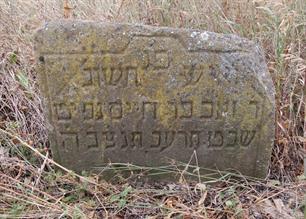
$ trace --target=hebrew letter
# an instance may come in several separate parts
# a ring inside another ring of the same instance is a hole
[[[102,135],[106,136],[105,137],[105,149],[112,148],[114,148],[116,145],[115,140],[114,142],[115,138],[115,133],[112,131],[105,131],[107,132],[102,132]]]
[[[95,118],[98,120],[102,120],[103,118],[102,104],[101,103],[97,103],[97,106],[95,110],[94,109]]]
[[[123,74],[121,69],[115,68],[117,69],[111,68],[105,68],[104,70],[103,68],[104,74],[105,83],[106,85],[110,85],[114,86],[118,85],[121,79]]]
[[[209,147],[222,147],[223,143],[223,135],[222,131],[210,131],[208,132],[209,136]]]
[[[54,104],[54,105],[56,111],[57,119],[60,120],[70,120],[72,117],[72,111],[71,107],[67,104],[63,103],[57,103],[59,104]]]
[[[137,86],[141,86],[141,75],[143,74],[144,70],[144,69],[140,67],[139,66],[135,72],[135,85]]]
[[[86,135],[86,144],[88,148],[94,148],[98,147],[97,134],[96,132],[87,132]]]
[[[192,118],[193,110],[193,102],[191,101],[181,101],[182,110],[183,112],[181,116],[179,117],[183,119]]]
[[[171,147],[172,144],[174,140],[176,132],[175,134],[175,131],[165,131],[164,135],[165,133],[165,135],[163,147],[162,146],[160,150],[161,152],[170,147]]]
[[[214,110],[213,106],[213,102],[211,101],[202,101],[203,111],[203,115],[202,113],[201,118],[212,118],[213,116],[213,110]]]
[[[251,130],[253,131],[245,130],[241,130],[240,142],[242,146],[247,146],[251,143],[255,136],[256,132],[257,131]]]
[[[127,135],[125,131],[122,131],[121,134],[123,138],[123,142],[121,146],[122,149],[125,148],[129,147],[128,146],[128,142]]]
[[[127,78],[128,83],[131,83],[135,85],[136,86],[141,86],[140,74],[144,71],[141,67],[137,67],[139,68],[128,68],[127,73],[128,71]]]
[[[85,72],[84,70],[83,77],[83,81],[82,86],[86,87],[87,86],[92,86],[93,84],[93,72],[90,70],[86,70]]]
[[[184,147],[188,147],[188,133],[185,131],[178,131],[178,135],[182,135],[184,138]]]
[[[228,109],[229,101],[224,101],[226,102],[221,102],[218,104],[217,105],[217,119],[221,119],[228,111]]]
[[[191,131],[190,134],[190,147],[196,149],[199,147],[200,143],[200,131]]]
[[[121,101],[116,101],[118,102],[111,102],[109,103],[110,109],[109,107],[110,115],[111,119],[122,119],[123,110],[122,109],[122,105]]]
[[[131,145],[132,148],[141,147],[142,147],[142,132],[138,132],[137,131],[130,133],[132,134]]]
[[[170,106],[173,108],[173,116],[176,120],[178,117],[178,111],[177,104],[173,101],[169,101],[168,104]]]
[[[255,119],[258,118],[259,110],[259,105],[258,101],[253,100],[249,102],[249,105],[253,107],[251,108],[255,108],[254,113],[254,117]]]
[[[200,80],[203,74],[203,70],[202,72],[201,68],[195,68],[195,66],[194,65],[190,66],[189,65],[185,65],[184,68],[184,73],[186,74],[184,74],[186,81],[186,85],[190,85],[195,84]]]
[[[229,147],[235,147],[237,144],[237,131],[235,130],[229,130],[228,133],[228,139],[230,139],[227,144],[226,146]]]
[[[154,131],[152,132],[153,140],[155,143],[156,144],[152,144],[151,147],[153,148],[157,148],[161,146],[161,132],[159,131]]]

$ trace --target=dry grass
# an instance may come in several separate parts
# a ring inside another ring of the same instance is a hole
[[[218,218],[230,218],[301,217],[303,205],[303,192],[305,193],[305,181],[300,181],[295,178],[303,173],[303,158],[306,152],[306,107],[305,103],[306,87],[306,0],[232,0],[134,0],[68,0],[65,8],[62,0],[0,0],[0,128],[7,131],[16,137],[0,134],[0,217],[57,218],[73,218],[100,217],[111,214],[119,217],[142,217],[149,215],[170,216]],[[79,177],[70,172],[62,175],[54,170],[54,165],[50,162],[47,148],[46,123],[41,110],[41,99],[37,88],[32,46],[32,35],[35,29],[47,21],[64,17],[71,19],[84,19],[138,23],[154,25],[195,28],[224,33],[234,33],[259,42],[264,49],[270,72],[273,78],[277,93],[276,97],[277,107],[275,144],[271,161],[269,180],[264,182],[231,175],[225,175],[213,183],[188,184],[184,182],[166,185],[136,185],[126,180],[115,186],[98,181],[93,174],[87,178]],[[47,156],[36,155],[40,152]]]

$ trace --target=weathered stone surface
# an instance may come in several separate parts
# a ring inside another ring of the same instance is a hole
[[[231,168],[250,176],[265,177],[267,169],[274,137],[274,89],[262,54],[257,45],[252,42],[233,35],[225,35],[196,30],[151,27],[147,26],[90,22],[61,21],[47,24],[36,33],[35,44],[41,88],[44,95],[50,126],[49,134],[55,159],[63,165],[78,171],[103,166],[109,162],[127,162],[143,166],[160,166],[170,161],[165,158],[173,159],[187,163],[195,150],[200,167],[224,170]]]

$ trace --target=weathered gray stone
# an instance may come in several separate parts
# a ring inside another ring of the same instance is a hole
[[[127,162],[143,166],[159,166],[169,162],[168,158],[187,163],[195,150],[199,166],[206,168],[216,168],[220,170],[235,169],[246,175],[264,177],[266,174],[274,138],[274,88],[265,63],[263,55],[257,45],[250,41],[233,35],[224,35],[204,31],[135,25],[89,22],[62,21],[48,24],[38,31],[35,38],[35,45],[42,92],[45,98],[46,109],[50,124],[49,136],[55,160],[67,167],[78,171],[103,166],[109,162]]]

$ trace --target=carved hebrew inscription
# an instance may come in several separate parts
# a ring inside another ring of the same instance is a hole
[[[83,23],[67,21],[60,23],[51,23],[36,33],[35,46],[42,91],[45,98],[47,114],[52,127],[49,131],[52,151],[56,160],[64,165],[77,171],[105,165],[109,162],[127,162],[145,166],[162,166],[167,158],[188,162],[192,154],[197,153],[199,166],[206,168],[216,168],[220,170],[235,169],[247,175],[264,176],[266,171],[273,141],[274,129],[273,117],[274,113],[273,86],[261,54],[256,45],[250,41],[233,36],[189,30],[115,24],[93,23]]]
[[[117,100],[103,103],[97,102],[81,102],[77,105],[73,102],[68,101],[66,102],[54,103],[53,109],[54,109],[55,118],[59,121],[70,121],[74,118],[72,117],[81,118],[86,122],[86,120],[96,120],[96,122],[103,121],[103,119],[118,120],[125,118],[129,113],[133,112],[135,113],[140,112],[142,120],[143,119],[150,117],[156,120],[163,120],[163,115],[159,112],[162,110],[167,109],[168,116],[175,120],[190,120],[194,119],[201,121],[216,120],[214,121],[225,119],[225,117],[230,117],[235,118],[237,109],[237,101],[227,101],[223,103],[217,103],[213,100],[207,101],[208,100],[196,102],[191,100],[177,101],[171,101],[159,102],[158,100],[154,101],[131,102],[127,101]],[[258,116],[259,106],[254,110],[254,101],[251,101],[244,106],[249,114],[250,118],[256,120]]]

